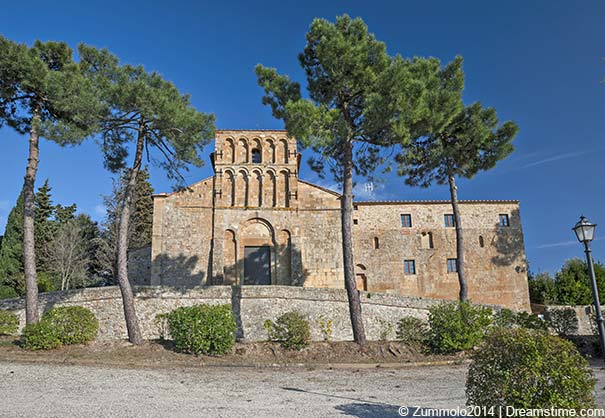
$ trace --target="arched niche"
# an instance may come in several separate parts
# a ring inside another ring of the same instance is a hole
[[[272,171],[268,171],[265,175],[264,179],[263,190],[263,205],[266,207],[276,207],[277,203],[276,194],[277,190],[276,189],[276,174]]]
[[[263,190],[262,185],[262,173],[258,170],[254,170],[251,174],[249,184],[249,206],[254,207],[262,207],[262,194]]]
[[[223,150],[223,161],[224,161],[228,163],[234,163],[235,161],[235,146],[234,142],[232,138],[228,138],[224,141]]]
[[[249,148],[248,141],[244,138],[240,138],[238,142],[237,151],[238,155],[237,160],[238,163],[248,163],[249,161]]]
[[[241,169],[237,174],[235,185],[236,206],[241,206],[243,207],[248,206],[249,190],[249,181],[247,172]]]
[[[254,138],[251,142],[251,162],[254,163],[259,164],[263,162],[262,149],[261,141],[257,138]]]
[[[289,207],[289,192],[290,188],[289,179],[289,172],[284,170],[285,171],[280,171],[277,180],[277,207]]]
[[[229,207],[235,206],[235,177],[232,171],[225,171],[223,177],[222,196],[225,206],[231,206]]]
[[[284,229],[278,232],[276,241],[277,245],[277,254],[278,264],[277,268],[278,274],[277,280],[278,284],[290,285],[292,282],[292,254],[291,235],[289,231]]]
[[[229,229],[224,232],[223,251],[223,264],[224,284],[237,284],[237,244],[234,231]]]

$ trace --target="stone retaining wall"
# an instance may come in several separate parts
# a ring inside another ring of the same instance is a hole
[[[578,323],[578,329],[575,335],[594,335],[593,324],[594,308],[592,305],[582,306],[547,305],[536,304],[532,304],[531,307],[532,312],[546,318],[548,317],[549,312],[565,309],[571,309],[575,312]]]
[[[178,307],[205,303],[210,304],[232,304],[238,323],[238,338],[247,341],[262,341],[268,338],[262,323],[268,319],[273,319],[290,310],[297,310],[306,315],[310,322],[313,340],[321,340],[322,336],[318,322],[321,317],[332,321],[332,339],[336,341],[352,340],[347,297],[345,289],[323,289],[286,286],[212,286],[180,289],[171,287],[140,286],[135,288],[137,312],[144,337],[150,339],[159,337],[159,329],[155,321],[156,314],[168,312]],[[100,321],[99,339],[123,339],[127,336],[119,287],[101,287],[40,294],[40,313],[54,306],[83,306],[92,310]],[[442,301],[434,299],[401,296],[397,295],[361,292],[363,314],[368,339],[377,340],[386,330],[391,330],[389,337],[393,339],[397,320],[406,315],[427,318],[429,307]],[[20,317],[20,326],[25,325],[24,299],[0,300],[0,308],[14,311]]]

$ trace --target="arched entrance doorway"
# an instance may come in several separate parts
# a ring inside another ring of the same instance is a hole
[[[244,285],[269,285],[274,282],[275,274],[275,238],[273,229],[269,223],[262,219],[253,219],[246,222],[242,230],[241,247],[241,253],[243,256],[243,267],[240,278],[240,283]]]

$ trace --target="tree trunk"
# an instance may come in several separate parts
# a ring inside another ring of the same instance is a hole
[[[458,279],[460,288],[459,293],[459,301],[466,301],[468,298],[468,291],[467,282],[464,270],[465,268],[464,260],[463,241],[462,223],[460,214],[456,183],[454,175],[449,175],[448,179],[455,225],[456,237],[457,270]]]
[[[352,240],[352,218],[353,206],[352,197],[353,181],[352,177],[353,173],[353,144],[351,140],[347,140],[344,146],[343,165],[343,193],[341,201],[341,216],[342,234],[343,262],[345,283],[349,304],[350,317],[352,325],[354,340],[361,348],[365,347],[366,343],[366,337],[363,322],[359,292],[356,287],[354,272],[354,264]]]
[[[38,312],[38,293],[36,269],[34,228],[35,200],[34,188],[38,165],[39,157],[39,140],[38,125],[40,121],[37,110],[35,111],[32,120],[29,141],[29,152],[23,188],[24,218],[23,243],[24,265],[24,270],[26,290],[26,298],[25,302],[26,314],[26,324],[37,323],[39,319]]]
[[[136,313],[133,290],[128,278],[128,232],[134,193],[136,188],[136,178],[141,165],[144,142],[144,136],[143,125],[139,129],[133,166],[130,171],[121,209],[119,224],[118,237],[117,259],[118,281],[122,296],[126,324],[128,333],[129,341],[136,345],[142,344],[143,340]]]

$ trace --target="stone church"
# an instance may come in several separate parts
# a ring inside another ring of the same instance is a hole
[[[278,130],[217,130],[212,161],[214,175],[177,192],[154,195],[153,235],[151,250],[151,279],[147,276],[146,284],[178,286],[205,285],[286,285],[325,288],[344,288],[340,215],[340,194],[299,179],[300,156],[295,139]],[[354,205],[353,230],[357,287],[371,296],[371,292],[396,293],[410,296],[457,299],[458,287],[454,221],[450,201],[356,201]],[[523,237],[518,201],[509,200],[491,201],[461,201],[465,243],[465,262],[469,285],[469,298],[475,302],[501,305],[517,309],[528,309],[529,303]]]

